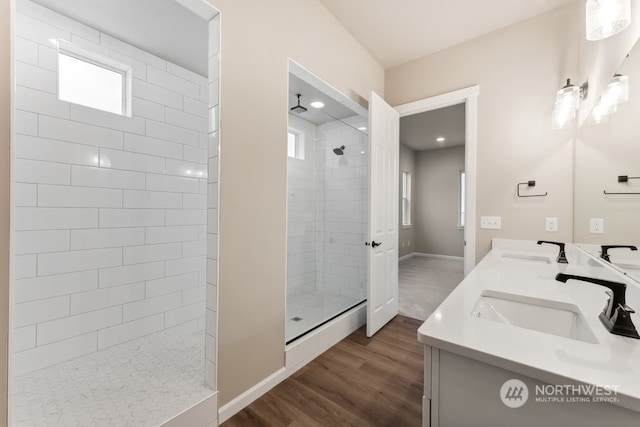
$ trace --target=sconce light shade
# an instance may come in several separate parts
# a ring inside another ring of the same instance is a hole
[[[567,79],[567,84],[557,92],[553,113],[553,124],[555,129],[562,129],[568,127],[576,115],[576,110],[579,108],[581,95],[581,91],[580,87],[571,84],[569,79]]]
[[[607,90],[611,91],[611,96],[615,98],[616,105],[628,100],[629,96],[629,77],[624,75],[618,74],[616,73],[609,84]]]
[[[630,5],[630,0],[587,0],[586,7],[586,36],[587,40],[594,41],[603,39],[614,35],[623,30],[629,25],[631,20]]]
[[[629,80],[628,76],[617,74],[615,74],[591,112],[590,121],[597,123],[608,120],[609,116],[615,113],[618,109],[619,104],[628,100],[629,96]]]

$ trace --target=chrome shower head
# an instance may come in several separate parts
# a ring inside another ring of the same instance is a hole
[[[333,151],[336,155],[343,155],[344,153],[345,147],[343,144],[342,146],[338,148],[334,148]]]
[[[300,105],[300,100],[301,94],[296,94],[296,95],[298,99],[298,104],[290,109],[290,111],[300,114],[306,112],[308,109]]]

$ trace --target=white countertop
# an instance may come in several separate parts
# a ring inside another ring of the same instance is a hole
[[[418,340],[424,344],[455,353],[553,384],[569,384],[580,383],[604,386],[618,386],[619,405],[640,412],[640,340],[616,335],[609,333],[598,318],[607,300],[604,287],[574,280],[564,283],[554,280],[557,272],[595,277],[627,283],[626,301],[629,306],[640,312],[640,286],[622,274],[593,259],[585,252],[569,243],[566,249],[569,264],[557,264],[555,260],[559,249],[552,245],[538,245],[530,241],[494,239],[492,250],[460,284],[418,330]],[[491,290],[575,304],[580,310],[599,343],[594,344],[513,326],[490,320],[473,317],[472,312],[483,290]],[[514,258],[503,258],[504,254],[549,257],[550,263]],[[633,323],[640,332],[640,316],[632,314]]]

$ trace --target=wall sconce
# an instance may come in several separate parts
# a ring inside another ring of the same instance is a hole
[[[572,84],[568,78],[566,85],[557,92],[553,113],[553,121],[554,129],[562,129],[568,127],[576,116],[576,112],[579,108],[581,99],[586,98],[588,85],[586,83],[580,87]]]
[[[629,96],[629,77],[619,74],[615,74],[605,89],[603,93],[594,107],[589,120],[596,123],[599,123],[607,120],[611,114],[616,112],[619,104],[628,100]]]
[[[629,25],[631,20],[630,5],[630,0],[587,0],[586,7],[586,39],[592,41],[600,40],[614,35],[623,30]]]

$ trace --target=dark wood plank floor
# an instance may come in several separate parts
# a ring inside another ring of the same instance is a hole
[[[421,426],[421,405],[423,390],[423,346],[418,343],[416,332],[422,321],[402,316],[398,316],[371,338],[367,338],[364,327],[350,335],[221,425],[227,427],[272,426],[276,427],[289,426]]]

